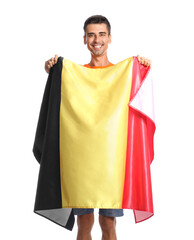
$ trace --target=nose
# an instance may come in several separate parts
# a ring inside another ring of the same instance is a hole
[[[99,36],[95,35],[94,41],[97,42],[99,41]]]

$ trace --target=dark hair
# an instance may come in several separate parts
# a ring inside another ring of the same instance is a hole
[[[88,24],[98,24],[105,23],[107,27],[109,36],[111,32],[111,26],[107,18],[101,15],[94,15],[90,17],[85,21],[84,25],[83,29],[84,27],[84,31],[86,34],[86,28]]]

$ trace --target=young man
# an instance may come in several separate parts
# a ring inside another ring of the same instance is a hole
[[[91,54],[91,59],[89,63],[84,65],[85,67],[92,68],[101,68],[108,67],[113,65],[109,60],[107,54],[108,45],[111,43],[111,27],[109,21],[104,17],[100,15],[92,16],[85,21],[84,28],[85,35],[84,36],[84,43],[87,47]],[[99,221],[102,231],[102,240],[116,240],[116,217],[123,216],[123,209],[99,209]],[[77,217],[78,231],[77,240],[87,240],[91,239],[91,233],[92,227],[94,223],[94,209],[81,209],[75,208],[74,213]],[[57,62],[58,56],[56,54],[55,57],[45,62],[45,69],[48,74],[50,69]],[[151,66],[151,61],[147,59],[137,56],[140,63],[146,66]]]

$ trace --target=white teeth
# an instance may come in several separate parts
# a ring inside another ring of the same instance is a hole
[[[99,48],[103,45],[93,45],[93,47],[98,48]]]

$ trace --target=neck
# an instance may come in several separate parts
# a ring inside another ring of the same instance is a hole
[[[108,59],[107,55],[98,56],[92,55],[91,58],[91,60],[89,64],[91,67],[100,66],[106,66],[110,64],[109,60]]]

